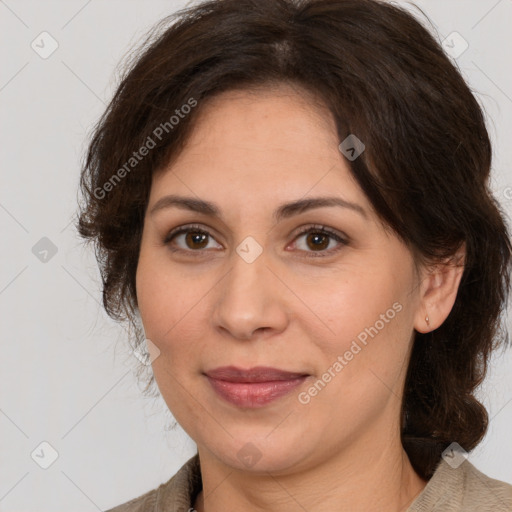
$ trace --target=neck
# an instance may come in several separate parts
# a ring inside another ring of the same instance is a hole
[[[419,477],[412,467],[399,439],[392,443],[386,440],[380,444],[366,440],[357,442],[318,464],[310,464],[305,471],[274,474],[270,471],[256,474],[225,465],[208,450],[198,446],[203,484],[203,488],[194,505],[196,512],[223,512],[227,510],[243,510],[249,512],[267,512],[277,510],[281,512],[295,512],[299,510],[318,512],[327,510],[377,512],[404,512],[424,488],[427,482]]]

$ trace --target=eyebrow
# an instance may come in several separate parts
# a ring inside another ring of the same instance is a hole
[[[277,222],[311,209],[336,206],[346,208],[354,211],[366,219],[368,219],[368,215],[364,208],[357,204],[334,196],[329,196],[325,197],[317,197],[298,200],[283,204],[276,209],[273,213],[273,219]],[[222,217],[220,208],[211,202],[195,198],[175,195],[167,195],[158,200],[150,210],[151,215],[168,208],[175,207],[211,216]]]

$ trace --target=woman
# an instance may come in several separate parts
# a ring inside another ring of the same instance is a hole
[[[204,3],[178,14],[176,22],[151,39],[137,55],[94,133],[82,174],[84,199],[78,227],[82,236],[95,241],[104,283],[104,305],[112,318],[129,320],[138,329],[134,347],[145,339],[156,383],[174,417],[197,444],[198,452],[167,483],[111,511],[353,511],[512,511],[512,486],[483,475],[465,458],[485,435],[489,416],[473,394],[484,377],[489,354],[499,345],[499,319],[510,285],[511,246],[508,229],[488,186],[492,152],[481,109],[462,77],[434,39],[411,15],[393,5],[373,0],[221,0]]]

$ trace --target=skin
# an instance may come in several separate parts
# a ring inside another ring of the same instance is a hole
[[[136,279],[138,305],[146,335],[161,351],[152,364],[160,391],[174,417],[197,444],[204,488],[193,505],[197,511],[218,512],[229,510],[294,512],[298,510],[383,511],[404,511],[427,484],[413,469],[400,442],[400,404],[414,329],[425,333],[441,325],[453,307],[463,268],[447,264],[417,268],[409,248],[383,226],[365,195],[350,175],[330,113],[308,93],[285,85],[273,88],[224,92],[206,103],[185,147],[178,157],[154,177],[145,219]],[[260,364],[311,375],[298,389],[260,409],[242,409],[228,403],[214,392],[203,372],[227,364],[247,369]],[[298,400],[299,393],[308,390],[366,328],[372,326],[397,302],[402,308],[306,405]],[[320,196],[337,196],[363,207],[366,217],[351,209],[333,206],[307,210],[276,222],[271,213],[283,203]],[[221,218],[172,206],[150,213],[157,202],[169,193],[214,202],[221,211]],[[235,249],[248,235],[254,238],[264,251],[250,264]],[[171,229],[195,223],[210,234],[205,241],[182,234],[164,243]],[[250,442],[261,458],[250,468],[236,455]],[[348,241],[343,244],[326,235],[314,241],[315,225],[330,228]],[[311,226],[311,233],[298,235],[299,228]]]

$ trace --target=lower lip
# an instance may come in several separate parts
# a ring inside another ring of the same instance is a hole
[[[207,377],[215,392],[227,401],[239,407],[248,408],[260,408],[281,397],[289,393],[300,385],[306,380],[307,376],[283,381],[275,381],[252,383],[248,383],[230,382],[212,378],[208,376]]]

